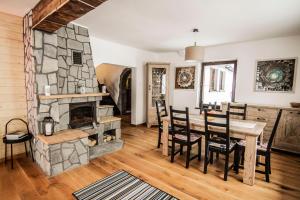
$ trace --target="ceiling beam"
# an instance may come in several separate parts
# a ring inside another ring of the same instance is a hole
[[[45,31],[51,33],[59,29],[59,28],[80,17],[92,10],[103,3],[108,0],[42,0],[32,9],[33,17],[33,28],[36,29]]]

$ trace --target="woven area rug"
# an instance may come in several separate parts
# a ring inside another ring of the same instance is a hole
[[[111,200],[109,199],[117,200],[121,199],[124,200],[128,199],[145,200],[149,199],[154,200],[174,200],[178,199],[169,194],[154,187],[125,171],[121,170],[111,175],[73,193],[76,199],[81,200]]]

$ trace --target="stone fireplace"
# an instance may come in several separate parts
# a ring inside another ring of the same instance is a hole
[[[34,156],[37,163],[47,175],[52,176],[60,173],[66,170],[88,163],[90,159],[122,148],[123,143],[121,139],[120,119],[112,116],[109,112],[103,111],[108,108],[99,108],[100,102],[104,94],[99,93],[98,84],[96,77],[91,48],[88,29],[70,23],[51,34],[46,32],[32,29],[32,14],[28,13],[24,18],[25,71],[26,94],[29,128],[34,136]],[[55,120],[54,130],[55,132],[53,136],[47,137],[42,135],[42,122],[45,117],[51,117]],[[114,141],[106,143],[103,139],[104,132],[108,130],[114,130]],[[93,147],[89,146],[89,140],[92,136],[97,139],[97,145]],[[50,85],[51,96],[45,96],[45,86]],[[78,94],[78,87],[85,87],[86,94]],[[101,113],[107,113],[107,115],[101,115]]]
[[[83,103],[72,103],[69,105],[70,115],[69,120],[70,118],[69,124],[70,128],[78,128],[82,127],[89,126],[93,125],[93,122],[97,123],[96,114],[96,102],[87,102]]]

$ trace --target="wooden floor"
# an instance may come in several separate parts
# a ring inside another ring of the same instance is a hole
[[[136,127],[125,125],[122,130],[123,138],[125,141],[125,145],[123,149],[119,151],[93,160],[87,165],[66,172],[60,175],[48,179],[35,164],[29,159],[23,156],[15,160],[15,169],[11,170],[9,165],[0,164],[0,200],[28,199],[32,200],[39,199],[59,200],[60,199],[73,199],[71,193],[120,169],[123,169],[141,178],[145,181],[181,199],[249,199],[255,200],[262,199],[282,200],[293,199],[300,199],[300,158],[273,153],[271,183],[265,183],[263,174],[257,174],[256,182],[255,186],[249,186],[242,183],[242,170],[238,176],[231,171],[227,182],[223,181],[223,158],[208,167],[208,174],[203,174],[203,163],[196,160],[192,161],[190,169],[185,169],[184,164],[184,159],[176,156],[175,163],[171,164],[168,158],[161,155],[161,149],[156,149],[157,133],[156,129],[148,129],[143,126]]]

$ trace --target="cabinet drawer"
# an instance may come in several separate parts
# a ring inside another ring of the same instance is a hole
[[[250,118],[250,116],[258,118],[260,118],[256,120],[271,119],[276,119],[278,111],[277,109],[267,108],[254,107],[251,107],[247,108],[247,116],[249,116]]]
[[[274,125],[276,119],[274,118],[270,118],[267,116],[251,116],[247,115],[246,119],[249,120],[257,121],[259,122],[263,122],[267,123],[267,127],[269,125],[273,126],[273,123]]]

